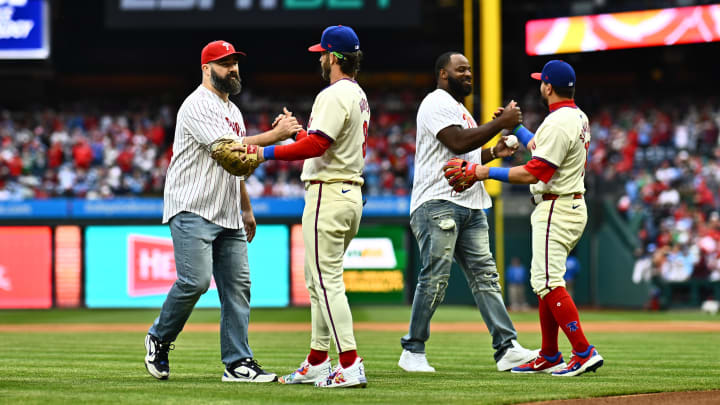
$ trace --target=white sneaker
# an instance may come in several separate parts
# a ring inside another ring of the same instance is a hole
[[[362,358],[357,357],[355,361],[351,366],[344,368],[339,364],[331,374],[326,379],[316,382],[314,386],[324,388],[355,387],[365,388],[367,385],[367,380],[365,374],[364,367]]]
[[[521,346],[514,338],[511,342],[512,346],[508,348],[502,358],[497,363],[497,369],[500,371],[506,371],[510,370],[514,367],[522,365],[535,359],[539,354],[540,349],[534,350],[528,350]]]
[[[288,375],[279,378],[279,382],[283,384],[313,384],[316,382],[324,380],[328,378],[332,372],[331,361],[329,357],[322,363],[314,366],[309,363],[307,357],[301,364],[299,368]]]
[[[222,382],[255,382],[259,383],[268,382],[273,382],[277,381],[277,376],[273,373],[269,373],[263,370],[256,360],[250,358],[246,358],[235,362],[227,366],[222,377]]]
[[[398,366],[408,372],[435,372],[435,370],[428,362],[425,353],[414,353],[404,349],[398,362]]]

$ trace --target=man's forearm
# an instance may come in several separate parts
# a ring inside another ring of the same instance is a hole
[[[458,135],[456,142],[454,153],[466,153],[477,149],[483,146],[504,129],[497,120],[492,120],[478,127],[474,128],[463,129]]]
[[[241,210],[245,212],[252,211],[252,209],[250,199],[246,189],[245,182],[244,180],[240,182],[241,205]]]
[[[261,146],[266,146],[271,145],[277,142],[282,139],[279,132],[274,129],[270,130],[256,135],[245,137],[242,143],[258,145]]]

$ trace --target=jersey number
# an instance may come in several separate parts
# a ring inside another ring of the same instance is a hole
[[[363,129],[364,141],[362,145],[363,158],[365,158],[366,154],[367,145],[368,129],[368,121],[364,121],[363,124]]]

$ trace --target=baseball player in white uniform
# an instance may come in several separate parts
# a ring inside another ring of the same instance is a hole
[[[491,148],[480,148],[504,128],[512,128],[522,121],[521,111],[511,103],[493,120],[479,126],[461,101],[472,92],[472,71],[467,58],[459,52],[446,52],[438,57],[435,66],[437,89],[427,95],[418,109],[414,183],[411,198],[410,225],[420,250],[421,265],[414,297],[408,333],[401,338],[402,352],[397,365],[408,372],[435,372],[434,368],[427,362],[425,345],[430,336],[430,324],[433,314],[444,298],[453,260],[458,263],[465,275],[479,310],[492,337],[496,365],[499,371],[506,371],[535,357],[535,352],[523,348],[517,341],[517,333],[506,309],[499,284],[499,276],[490,248],[487,218],[483,210],[491,206],[491,199],[481,182],[458,194],[443,179],[443,164],[454,156],[485,163],[497,158],[511,155],[515,150],[506,147],[504,141]]]
[[[364,181],[362,175],[370,112],[366,95],[355,79],[362,55],[358,38],[352,28],[345,26],[331,26],[323,31],[320,44],[309,47],[310,52],[321,52],[320,60],[323,78],[331,84],[318,94],[314,102],[307,130],[299,133],[294,144],[258,148],[259,160],[305,160],[301,177],[306,189],[302,226],[305,246],[305,278],[311,301],[312,333],[309,354],[296,371],[279,379],[284,384],[314,384],[319,387],[365,387],[367,383],[362,358],[358,357],[351,312],[347,300],[343,278],[343,260],[346,249],[358,230],[363,206],[361,188]],[[333,371],[328,354],[332,339],[340,359]]]
[[[582,236],[587,220],[587,210],[584,198],[584,176],[590,137],[588,117],[574,102],[576,77],[573,68],[564,61],[552,60],[545,65],[541,73],[534,73],[530,77],[541,81],[540,93],[550,112],[534,134],[520,124],[512,131],[532,152],[532,158],[526,165],[509,168],[476,167],[475,173],[478,180],[489,178],[517,184],[529,184],[533,202],[536,206],[531,216],[533,257],[531,267],[531,285],[539,300],[539,312],[542,334],[542,348],[537,358],[511,370],[516,373],[551,373],[555,376],[575,376],[602,367],[603,359],[593,345],[589,344],[583,332],[575,304],[565,288],[564,276],[567,257]],[[571,362],[566,364],[558,348],[558,327],[562,329],[573,347]]]
[[[168,294],[159,316],[150,328],[145,340],[146,351],[145,362],[146,368],[153,377],[163,380],[169,377],[168,351],[174,348],[173,342],[183,328],[197,301],[208,289],[213,275],[217,285],[221,306],[220,332],[222,361],[226,365],[222,381],[241,382],[270,382],[278,380],[276,375],[264,371],[253,358],[247,336],[250,306],[250,282],[246,243],[254,238],[256,224],[243,178],[234,176],[223,169],[220,163],[211,157],[211,151],[220,141],[230,139],[259,144],[270,144],[289,137],[301,128],[294,117],[284,117],[273,130],[247,138],[241,112],[228,96],[240,93],[241,85],[237,63],[245,54],[234,50],[233,45],[225,41],[214,41],[205,46],[201,53],[202,83],[184,102],[178,111],[172,157],[168,170],[164,193],[163,223],[169,223],[173,241],[177,279]]]

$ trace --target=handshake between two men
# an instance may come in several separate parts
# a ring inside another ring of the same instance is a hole
[[[486,170],[477,170],[483,167],[480,163],[470,162],[455,156],[443,165],[442,170],[446,179],[454,192],[460,193],[470,188],[478,181],[486,180],[488,177]],[[499,107],[493,114],[493,120],[502,120],[507,121],[510,125],[503,125],[506,129],[502,130],[501,136],[496,145],[492,147],[491,153],[492,158],[502,158],[511,156],[519,149],[519,143],[517,138],[508,127],[515,128],[522,124],[522,116],[520,109],[515,101],[511,101],[506,107]],[[525,147],[532,150],[534,140]]]
[[[234,175],[247,177],[251,175],[254,171],[263,161],[260,145],[266,145],[285,140],[294,136],[303,129],[291,112],[284,108],[284,113],[278,115],[272,124],[272,130],[259,135],[244,138],[240,140],[232,136],[223,137],[215,141],[211,146],[211,157],[219,163],[225,170]]]

